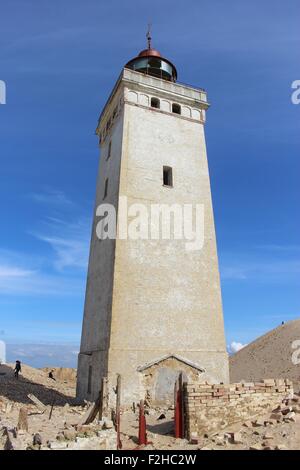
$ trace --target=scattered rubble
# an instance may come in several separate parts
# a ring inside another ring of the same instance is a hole
[[[28,418],[27,416],[28,412],[27,407],[21,407],[19,411],[19,415],[17,427],[18,430],[24,430],[28,432]]]
[[[0,366],[0,372],[5,372],[5,376],[0,374],[0,450],[75,450],[104,449],[115,450],[117,446],[117,436],[113,422],[108,416],[99,421],[97,416],[90,424],[82,424],[93,404],[87,402],[79,404],[75,397],[74,382],[70,382],[49,379],[45,371],[33,369],[23,365],[21,376],[17,382],[14,378],[12,369],[7,366]],[[283,450],[300,448],[300,396],[295,394],[288,398],[284,398],[281,404],[270,410],[265,410],[265,414],[231,424],[230,426],[223,421],[221,430],[215,430],[202,436],[191,436],[190,440],[174,438],[174,411],[172,407],[148,409],[147,422],[147,433],[150,443],[146,447],[150,449],[225,450]],[[138,424],[138,414],[131,409],[121,413],[121,439],[124,449],[133,449],[137,447]],[[49,413],[55,397],[51,420],[49,420]],[[163,415],[163,419],[157,419]]]

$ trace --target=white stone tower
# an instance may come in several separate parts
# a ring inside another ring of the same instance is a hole
[[[208,105],[205,90],[177,83],[177,72],[173,64],[152,49],[150,45],[124,67],[101,114],[96,132],[99,136],[101,152],[90,253],[81,344],[78,365],[77,396],[93,400],[97,397],[102,377],[108,377],[110,390],[116,383],[116,374],[122,374],[122,404],[128,404],[146,397],[156,403],[172,400],[174,381],[181,370],[188,378],[228,383],[228,363],[224,332],[215,232],[204,132],[205,115]],[[96,226],[99,220],[95,210],[103,203],[113,204],[118,212],[123,197],[127,197],[127,206],[138,202],[149,209],[154,204],[204,204],[204,244],[202,250],[186,251],[186,240],[165,240],[99,239],[96,234]]]
[[[6,363],[6,345],[4,341],[0,340],[0,365]]]

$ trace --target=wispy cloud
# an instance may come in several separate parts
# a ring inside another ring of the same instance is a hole
[[[4,275],[0,276],[0,293],[4,295],[24,295],[35,296],[39,295],[62,296],[82,296],[84,292],[84,278],[77,278],[65,276],[50,275],[42,271],[33,271],[21,276],[10,276],[9,271],[5,277]],[[13,267],[10,269],[22,271],[22,268],[17,268]]]
[[[51,44],[63,44],[65,45],[71,42],[73,45],[75,41],[81,45],[83,41],[91,43],[92,41],[91,33],[97,34],[97,29],[84,27],[78,26],[80,27],[68,28],[61,28],[36,34],[27,34],[13,40],[6,44],[4,50],[8,52],[25,50],[29,47],[32,47],[36,49],[40,49]]]
[[[222,279],[237,280],[243,280],[247,279],[247,273],[248,275],[247,268],[244,266],[228,266],[226,265],[221,267],[221,275]]]
[[[87,266],[89,245],[90,233],[90,225],[88,220],[80,220],[76,222],[68,223],[53,219],[48,220],[47,224],[48,233],[34,233],[35,237],[51,246],[55,254],[55,257],[53,261],[54,267],[60,271],[66,268],[81,268],[85,269]]]
[[[281,252],[288,252],[286,253],[293,252],[300,252],[300,245],[289,245],[271,244],[268,244],[264,245],[258,245],[257,248],[268,251]]]
[[[39,223],[39,228],[29,233],[34,237],[48,244],[54,252],[54,259],[50,262],[55,269],[61,271],[67,268],[78,268],[85,269],[87,265],[90,234],[90,222],[87,218],[79,217],[80,208],[62,191],[58,189],[49,188],[39,193],[35,193],[31,194],[31,198],[38,203],[46,204],[48,213]]]
[[[221,280],[235,280],[240,281],[255,280],[259,282],[282,282],[280,283],[299,281],[300,269],[300,260],[288,259],[282,260],[278,259],[274,260],[273,259],[259,260],[253,257],[253,261],[250,259],[246,259],[236,253],[234,261],[228,260],[223,260],[220,264]]]
[[[83,295],[88,257],[90,234],[90,224],[88,220],[74,216],[74,210],[77,214],[81,210],[60,190],[47,188],[47,190],[40,193],[35,193],[30,195],[36,202],[46,204],[48,215],[38,223],[39,229],[29,234],[51,247],[51,251],[47,250],[39,251],[38,256],[33,250],[24,254],[18,251],[0,250],[0,293],[7,295]],[[67,209],[72,206],[72,211]]]
[[[41,203],[55,205],[68,205],[72,204],[72,201],[68,198],[67,197],[64,192],[56,189],[52,189],[50,188],[38,193],[31,193],[30,196],[34,201]]]
[[[24,269],[16,266],[12,266],[2,265],[0,263],[0,281],[1,283],[1,278],[7,279],[18,278],[22,278],[26,277],[27,278],[33,275],[34,271]]]

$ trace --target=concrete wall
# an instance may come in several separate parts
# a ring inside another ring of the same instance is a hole
[[[108,351],[110,339],[111,309],[112,301],[115,248],[115,240],[99,240],[96,234],[96,226],[100,219],[96,214],[96,209],[100,204],[109,203],[118,208],[120,163],[122,150],[123,126],[123,109],[119,102],[121,98],[120,91],[114,98],[112,105],[115,109],[118,105],[118,111],[113,124],[107,133],[105,141],[100,142],[101,150],[101,155],[97,180],[96,197],[92,230],[84,312],[80,352],[78,360],[77,396],[92,400],[98,396],[101,378],[107,375],[108,361]],[[90,365],[92,369],[91,393],[88,393],[88,378]],[[108,177],[108,191],[104,200],[104,185]],[[107,156],[110,143],[111,143],[111,154],[108,160]]]
[[[0,364],[5,364],[6,362],[6,346],[5,342],[4,342],[0,340]]]
[[[122,374],[122,401],[129,404],[146,396],[143,377],[137,369],[147,363],[169,354],[177,354],[205,370],[200,379],[216,382],[228,382],[228,364],[224,333],[216,243],[204,133],[205,112],[207,108],[206,95],[203,91],[168,82],[125,69],[102,115],[97,131],[101,138],[103,150],[108,141],[107,125],[116,103],[121,101],[120,119],[113,124],[113,143],[118,150],[111,159],[110,168],[101,162],[98,184],[97,203],[101,202],[101,193],[107,172],[114,186],[111,200],[118,207],[118,198],[126,196],[128,204],[143,203],[149,210],[152,203],[181,204],[204,204],[205,216],[205,235],[204,248],[199,251],[186,251],[186,240],[119,240],[115,243],[97,240],[93,230],[81,350],[79,358],[78,389],[79,396],[84,396],[87,382],[87,365],[94,361],[87,355],[90,351],[95,358],[96,377],[92,378],[96,388],[99,383],[101,374],[107,372],[110,384],[115,385],[116,373]],[[163,166],[170,166],[173,170],[173,188],[165,187],[162,180]],[[159,97],[163,108],[158,110],[150,107],[151,97]],[[171,112],[173,102],[181,105],[183,116]],[[97,394],[94,387],[92,395]]]

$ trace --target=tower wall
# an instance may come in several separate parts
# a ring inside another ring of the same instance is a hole
[[[123,133],[123,108],[120,103],[121,97],[120,89],[110,104],[117,110],[113,125],[109,130],[109,137],[104,141],[100,141],[101,153],[97,181],[95,205],[94,209],[87,280],[80,351],[78,361],[77,396],[88,399],[96,399],[98,395],[102,377],[107,376],[108,368],[108,352],[110,337],[111,311],[115,254],[115,239],[100,240],[96,233],[96,228],[99,218],[96,214],[97,207],[104,203],[113,205],[117,210],[119,193],[119,179]],[[105,183],[108,178],[107,195],[104,199]],[[110,156],[108,159],[109,146],[111,142]]]
[[[110,202],[121,207],[126,196],[128,208],[135,203],[143,204],[150,214],[152,204],[204,204],[204,248],[196,251],[186,251],[186,240],[98,240],[95,231],[96,217],[93,226],[81,349],[78,372],[78,395],[94,399],[99,391],[101,376],[108,376],[110,384],[115,384],[117,373],[122,375],[122,403],[129,404],[147,396],[154,400],[164,392],[167,397],[174,371],[184,370],[187,375],[214,382],[228,382],[228,366],[224,332],[215,232],[204,133],[205,112],[207,105],[205,92],[181,85],[168,82],[125,69],[122,74],[102,114],[98,131],[103,140],[96,203]],[[163,166],[172,167],[173,187],[163,186]],[[108,119],[117,103],[120,108],[109,135],[106,131]],[[103,158],[110,139],[112,143],[112,155],[107,161]],[[109,182],[108,197],[103,201],[104,181],[108,176]],[[160,99],[160,110],[150,106],[152,96]],[[88,371],[92,365],[92,388],[88,397]],[[181,116],[172,112],[172,102],[181,105]]]

